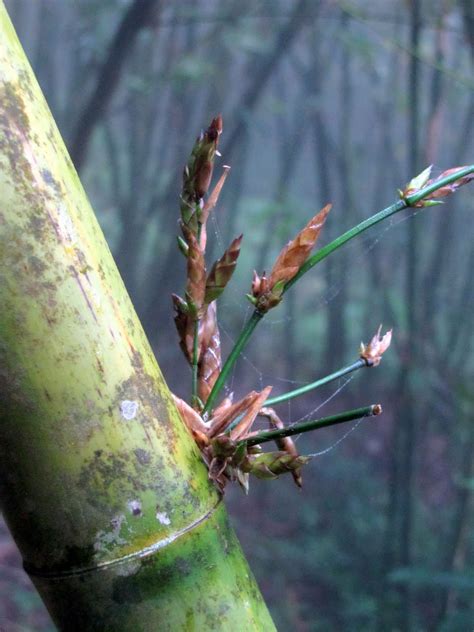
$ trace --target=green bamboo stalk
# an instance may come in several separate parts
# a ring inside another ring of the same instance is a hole
[[[342,412],[335,415],[313,420],[306,421],[288,426],[284,428],[266,431],[261,432],[247,439],[240,442],[245,444],[249,447],[291,436],[355,420],[367,417],[377,416],[381,414],[382,410],[381,406],[377,404]]]
[[[352,372],[367,366],[366,360],[358,359],[357,361],[335,372],[308,384],[269,399],[265,402],[265,406],[272,406],[292,399],[305,394],[315,389],[327,384]]]
[[[284,293],[289,289],[307,272],[338,249],[370,228],[404,209],[415,206],[419,202],[434,192],[447,185],[452,183],[461,178],[474,172],[474,165],[470,165],[438,180],[414,193],[401,199],[358,224],[344,233],[322,248],[306,261],[295,276],[286,284],[283,291]],[[247,343],[256,326],[264,315],[256,310],[244,327],[231,352],[223,366],[220,375],[211,392],[204,410],[207,411],[211,410],[239,355]],[[238,353],[234,352],[238,348]]]
[[[24,559],[25,566],[60,631],[112,630],[119,632],[182,630],[275,630],[214,487],[194,442],[179,418],[157,364],[50,113],[0,0],[0,502],[7,522]]]

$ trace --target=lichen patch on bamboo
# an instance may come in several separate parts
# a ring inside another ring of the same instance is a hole
[[[171,521],[167,513],[165,512],[157,511],[156,515],[156,519],[163,525],[170,525]]]

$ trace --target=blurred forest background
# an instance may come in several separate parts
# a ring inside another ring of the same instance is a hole
[[[77,167],[170,387],[182,396],[189,396],[191,374],[178,348],[169,294],[183,289],[184,265],[175,243],[181,172],[197,133],[220,111],[224,118],[220,164],[233,166],[209,232],[217,256],[234,236],[245,233],[239,269],[220,303],[223,343],[228,352],[251,308],[245,298],[253,269],[268,269],[282,245],[328,200],[335,204],[322,236],[323,243],[397,199],[397,190],[430,163],[436,175],[447,168],[474,162],[474,0],[128,0],[6,0],[7,7]],[[380,322],[394,329],[394,342],[378,370],[365,371],[278,408],[286,423],[380,401],[385,408],[381,418],[300,437],[300,452],[322,452],[305,470],[302,493],[290,481],[253,482],[247,499],[237,488],[227,493],[233,521],[279,629],[300,632],[336,630],[472,631],[474,618],[473,454],[474,300],[473,190],[470,184],[440,207],[405,212],[345,247],[304,277],[262,324],[233,375],[232,388],[237,394],[272,383],[275,394],[312,381],[356,359],[359,342],[371,338]],[[53,629],[2,523],[0,530],[0,628],[6,632]]]

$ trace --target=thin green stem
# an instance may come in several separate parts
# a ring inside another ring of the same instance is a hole
[[[273,406],[275,405],[305,394],[313,390],[352,372],[359,369],[368,366],[364,359],[358,359],[356,362],[318,380],[291,391],[287,392],[275,397],[269,399],[265,402],[265,406]]]
[[[260,311],[255,310],[252,315],[243,328],[241,333],[229,355],[223,367],[204,407],[203,413],[211,411],[216,399],[225,383],[230,372],[247,342],[263,315]]]
[[[294,285],[305,273],[346,243],[359,235],[366,230],[396,213],[410,206],[405,200],[400,200],[386,208],[347,231],[319,250],[305,262],[296,275],[285,285],[284,292]]]
[[[285,285],[284,292],[294,285],[305,273],[339,248],[368,229],[391,216],[415,204],[432,193],[445,186],[452,183],[461,178],[474,172],[474,165],[470,165],[432,183],[413,194],[401,199],[350,229],[325,246],[308,259],[295,276]],[[264,315],[256,310],[248,322],[227,359],[206,403],[204,412],[211,410],[214,403],[240,353],[245,346],[258,323]]]
[[[359,419],[366,417],[376,416],[381,414],[382,410],[381,406],[377,404],[342,412],[335,415],[326,417],[316,420],[306,421],[283,428],[274,430],[265,431],[253,436],[248,439],[241,441],[249,447],[290,436],[294,435]]]

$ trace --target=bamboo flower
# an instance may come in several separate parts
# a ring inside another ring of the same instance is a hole
[[[287,283],[295,277],[308,258],[317,241],[332,205],[328,204],[310,220],[304,228],[282,250],[278,256],[268,278],[263,273],[261,277],[255,272],[249,297],[260,313],[264,314],[277,305],[281,300]]]
[[[451,168],[441,173],[437,178],[429,179],[432,169],[431,165],[422,172],[408,183],[403,191],[400,191],[400,196],[403,200],[417,193],[422,189],[431,185],[433,185],[454,174],[468,168],[465,166]],[[427,207],[443,203],[440,199],[448,196],[453,193],[462,186],[468,183],[474,179],[474,173],[469,173],[451,182],[445,184],[411,205],[415,207]]]
[[[381,334],[382,325],[380,325],[376,333],[368,344],[361,343],[360,348],[360,358],[364,360],[367,366],[378,366],[381,361],[383,353],[387,350],[391,343],[392,335],[392,330],[390,330],[382,337]]]

